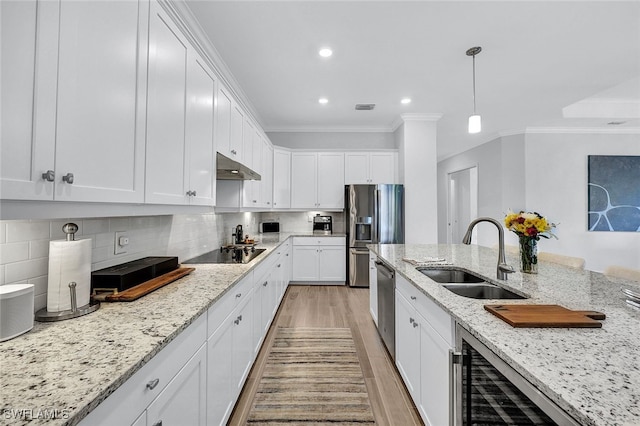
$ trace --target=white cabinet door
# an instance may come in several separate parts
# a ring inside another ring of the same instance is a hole
[[[224,322],[208,340],[207,345],[207,423],[209,426],[218,425],[225,425],[227,420],[231,413],[235,402],[234,387],[235,383],[232,382],[233,340],[234,322],[236,318],[232,314],[224,320]]]
[[[261,205],[263,207],[272,208],[273,190],[273,160],[274,150],[270,143],[266,140],[262,139],[263,143],[262,152],[262,170],[261,168],[262,179],[260,182],[260,194],[262,202]]]
[[[243,129],[242,140],[243,138],[242,151],[242,164],[252,169],[253,169],[255,165],[254,146],[254,140],[256,132],[255,128],[251,122],[248,117],[244,117]]]
[[[345,153],[345,184],[369,184],[369,154],[365,152],[357,152],[353,153]]]
[[[252,365],[254,350],[252,337],[253,327],[253,301],[254,293],[251,293],[232,315],[234,325],[233,333],[232,352],[231,356],[233,360],[232,371],[232,383],[234,394],[234,400],[239,394]]]
[[[376,327],[378,323],[378,293],[377,274],[377,270],[375,264],[377,257],[375,253],[371,252],[369,254],[369,284],[370,306],[370,311]]]
[[[206,345],[202,346],[147,409],[147,425],[179,426],[184,425],[206,426],[206,406],[207,402],[206,391],[206,372],[207,368]]]
[[[186,185],[185,133],[187,57],[188,44],[184,37],[158,4],[154,2],[150,19],[149,52],[149,68],[147,126],[146,199],[146,203],[177,204],[187,204],[188,200],[185,189]]]
[[[420,323],[420,393],[420,403],[417,404],[426,424],[432,426],[445,425],[449,424],[449,383],[449,346],[435,330],[431,327],[423,316],[417,315]]]
[[[189,54],[187,85],[186,145],[189,162],[188,171],[189,175],[187,191],[191,205],[213,205],[215,198],[215,152],[213,139],[215,80],[212,73],[198,54],[191,50]]]
[[[291,156],[291,208],[317,208],[317,153],[298,152],[300,153],[293,152]]]
[[[0,106],[2,113],[2,124],[0,128],[0,198],[7,199],[53,200],[54,182],[44,180],[42,174],[50,170],[55,173],[54,155],[55,143],[55,104],[56,82],[58,4],[54,2],[25,1],[0,1],[0,50],[2,54],[0,77]],[[34,102],[34,80],[38,88],[39,109]],[[43,14],[52,19],[40,19]],[[34,114],[39,119],[33,122]]]
[[[371,152],[369,156],[369,183],[374,184],[385,184],[396,183],[395,170],[396,154],[392,152]]]
[[[229,152],[231,158],[237,161],[242,162],[243,157],[242,156],[243,136],[244,128],[244,120],[245,114],[241,107],[232,99],[231,110],[230,147]]]
[[[344,153],[318,153],[317,180],[317,207],[322,208],[344,208]]]
[[[227,157],[231,157],[230,151],[231,125],[231,118],[232,98],[226,88],[220,84],[217,91],[216,102],[216,150]]]
[[[319,249],[319,281],[345,281],[346,277],[346,246],[321,246]]]
[[[293,246],[292,273],[292,281],[314,281],[318,280],[319,272],[319,257],[318,248],[315,246]]]
[[[142,202],[144,198],[144,92],[146,72],[146,2],[73,2],[61,1],[60,6],[60,20],[58,66],[56,149],[56,174],[55,199],[71,201]],[[73,176],[72,180],[62,181],[64,175]]]
[[[420,400],[420,335],[419,324],[417,322],[415,309],[407,299],[396,288],[395,295],[396,300],[395,307],[395,327],[396,337],[395,335],[396,364],[401,375],[414,401]]]
[[[278,209],[291,208],[291,153],[292,152],[276,148],[274,149],[273,184],[273,208]]]

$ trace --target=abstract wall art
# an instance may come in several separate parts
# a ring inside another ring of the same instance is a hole
[[[640,232],[640,156],[633,156],[593,155],[588,157],[588,231],[607,231]]]

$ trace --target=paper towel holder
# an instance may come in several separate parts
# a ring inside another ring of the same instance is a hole
[[[57,312],[49,312],[46,307],[36,312],[35,319],[40,322],[48,322],[59,321],[79,317],[94,312],[100,307],[100,302],[91,300],[90,303],[81,307],[77,307],[76,296],[76,282],[70,282],[68,285],[70,290],[71,304],[71,309]]]
[[[72,281],[68,284],[70,292],[71,308],[72,309],[55,312],[49,312],[46,307],[36,312],[35,316],[35,320],[41,322],[51,322],[64,320],[74,318],[88,314],[95,311],[100,307],[100,303],[97,301],[91,301],[87,304],[81,307],[77,307],[76,288],[77,283]],[[75,241],[75,234],[79,227],[74,223],[67,223],[61,228],[66,235],[66,241]]]

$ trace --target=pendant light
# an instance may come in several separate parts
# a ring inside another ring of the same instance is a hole
[[[473,115],[470,116],[468,122],[468,131],[470,134],[479,133],[481,130],[481,117],[476,112],[476,100],[475,77],[475,56],[481,52],[482,48],[478,46],[470,48],[466,52],[466,56],[472,56],[473,60]]]

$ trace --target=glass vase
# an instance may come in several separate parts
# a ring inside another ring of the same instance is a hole
[[[524,273],[537,274],[537,239],[530,237],[522,236],[519,237],[520,259],[520,270]]]

